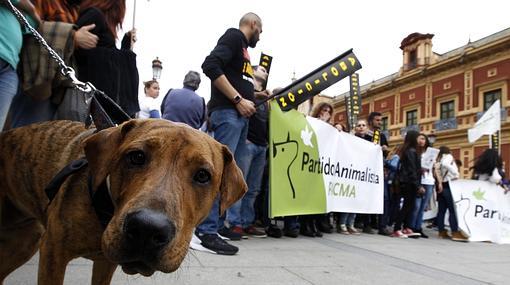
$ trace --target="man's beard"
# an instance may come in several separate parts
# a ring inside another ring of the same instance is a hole
[[[259,35],[257,34],[253,34],[248,43],[248,46],[252,48],[255,48],[257,43],[259,40]]]

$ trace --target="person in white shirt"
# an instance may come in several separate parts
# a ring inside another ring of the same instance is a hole
[[[159,95],[160,88],[157,80],[151,80],[144,82],[144,87],[145,97],[141,100],[140,105],[140,111],[137,118],[161,118],[160,107],[159,103],[156,99]]]
[[[449,184],[450,181],[458,179],[460,175],[457,166],[449,148],[445,146],[442,146],[438,155],[439,166],[442,183],[442,189],[437,188],[438,212],[436,221],[439,232],[439,238],[450,239],[457,241],[467,241],[467,238],[459,231],[455,209],[455,203],[452,196]],[[451,237],[447,232],[444,227],[445,214],[448,209],[449,213],[449,222],[451,230]]]

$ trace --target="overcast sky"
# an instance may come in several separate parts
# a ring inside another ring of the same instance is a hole
[[[152,78],[151,62],[157,55],[163,63],[163,71],[160,81],[162,98],[169,88],[180,88],[185,74],[190,70],[202,71],[200,66],[227,28],[238,27],[239,18],[246,12],[256,12],[263,20],[263,32],[255,49],[249,49],[252,64],[257,65],[262,51],[274,57],[267,88],[289,85],[293,72],[299,78],[352,47],[363,67],[359,72],[361,85],[398,71],[402,63],[402,52],[399,48],[401,41],[409,34],[415,32],[435,34],[433,40],[433,51],[441,54],[466,44],[469,38],[474,41],[510,27],[510,1],[399,1],[319,1],[278,1],[274,0],[242,1],[227,0],[197,1],[136,0],[136,25],[138,36],[135,51],[138,56],[138,66],[141,82]],[[346,79],[322,92],[333,97],[349,90]],[[132,28],[134,0],[127,0],[127,9],[123,30]],[[210,96],[210,81],[202,73],[202,83],[197,92],[207,100]]]

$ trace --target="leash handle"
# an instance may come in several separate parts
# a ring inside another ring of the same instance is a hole
[[[97,89],[89,82],[85,83],[77,79],[74,69],[66,64],[63,59],[59,56],[57,52],[51,48],[45,40],[30,24],[24,15],[14,6],[10,0],[4,0],[8,7],[13,13],[16,17],[23,25],[47,51],[52,59],[57,62],[60,68],[60,72],[66,77],[70,79],[75,86],[81,91],[86,92],[91,92]]]

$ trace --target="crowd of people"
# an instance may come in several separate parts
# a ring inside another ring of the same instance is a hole
[[[155,80],[144,82],[145,99],[138,103],[138,74],[133,46],[136,41],[136,30],[131,30],[124,36],[120,50],[114,45],[126,11],[125,0],[89,0],[77,1],[11,0],[46,37],[56,29],[60,31],[53,44],[63,45],[64,57],[69,64],[75,67],[80,80],[91,83],[112,98],[130,117],[164,119],[184,123],[196,129],[201,129],[229,148],[243,173],[249,189],[245,196],[223,213],[219,213],[219,196],[206,219],[196,228],[193,248],[203,248],[219,254],[230,255],[237,253],[238,248],[227,241],[255,237],[288,237],[295,238],[299,236],[318,237],[335,232],[346,235],[377,234],[399,238],[416,237],[428,238],[422,229],[424,212],[429,208],[432,197],[437,197],[438,213],[435,221],[441,238],[450,238],[456,241],[466,241],[466,236],[458,229],[453,201],[448,182],[459,178],[459,169],[448,147],[441,147],[436,162],[429,167],[422,167],[421,158],[430,145],[427,135],[413,131],[407,132],[403,145],[390,149],[387,138],[381,131],[382,114],[371,112],[367,119],[358,119],[352,132],[341,122],[332,122],[333,106],[327,103],[317,104],[310,115],[334,126],[339,132],[347,132],[380,146],[384,157],[384,205],[382,214],[333,213],[282,217],[284,226],[282,230],[268,215],[268,116],[270,107],[266,100],[273,92],[264,89],[268,74],[264,67],[251,65],[248,49],[256,46],[262,32],[262,19],[254,13],[247,13],[240,19],[239,27],[226,30],[202,64],[202,71],[211,81],[211,100],[207,103],[196,93],[201,81],[200,72],[190,71],[185,75],[182,88],[168,90],[160,106],[156,98],[160,95],[159,83]],[[8,129],[40,121],[59,119],[56,110],[69,89],[69,82],[54,72],[36,75],[29,67],[30,53],[37,53],[39,59],[48,54],[21,41],[25,30],[5,4],[1,2],[0,7],[0,92],[0,127]],[[503,163],[496,150],[488,149],[476,161],[473,167],[474,178],[501,184],[505,177]],[[38,71],[49,65],[49,58],[35,62]],[[445,231],[444,217],[448,210],[451,235]],[[36,98],[32,95],[35,88],[48,91]]]

